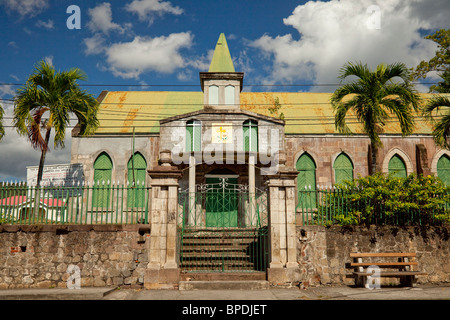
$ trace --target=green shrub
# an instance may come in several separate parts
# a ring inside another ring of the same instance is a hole
[[[332,192],[325,192],[318,208],[318,220],[327,213],[327,221],[332,211],[333,215],[333,223],[341,225],[376,224],[411,225],[418,225],[450,223],[450,187],[445,186],[441,180],[433,176],[426,176],[412,174],[405,178],[398,178],[381,174],[377,174],[365,177],[360,177],[352,181],[347,181],[339,186]]]

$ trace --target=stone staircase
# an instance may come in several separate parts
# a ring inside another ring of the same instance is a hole
[[[268,249],[266,235],[262,235],[256,228],[239,228],[217,229],[209,228],[207,229],[191,229],[184,230],[181,241],[180,262],[181,271],[191,273],[242,273],[246,274],[257,273],[265,273]]]

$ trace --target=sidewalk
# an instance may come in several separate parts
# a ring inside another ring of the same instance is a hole
[[[250,301],[275,300],[389,300],[450,300],[450,285],[418,285],[413,288],[407,287],[403,288],[397,287],[391,288],[389,287],[371,290],[365,288],[345,286],[329,286],[311,287],[306,289],[292,288],[273,288],[262,290],[147,290],[143,289],[99,288],[63,289],[20,289],[0,290],[0,300],[236,300]]]

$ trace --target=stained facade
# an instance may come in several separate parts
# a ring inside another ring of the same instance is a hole
[[[250,266],[255,269],[268,269],[274,281],[295,277],[297,271],[295,228],[295,210],[298,190],[313,189],[337,184],[349,179],[368,175],[371,165],[370,140],[363,133],[361,125],[353,122],[349,125],[354,134],[346,137],[336,131],[329,93],[243,92],[244,74],[235,71],[224,34],[219,37],[209,71],[200,73],[201,92],[134,92],[130,91],[104,92],[100,95],[99,130],[91,137],[77,136],[77,128],[73,130],[72,157],[71,162],[83,164],[86,182],[106,180],[122,183],[139,181],[151,186],[151,206],[152,240],[147,287],[177,280],[184,256],[186,264],[191,263],[180,247],[180,230],[186,233],[199,228],[239,228],[249,230],[266,230],[265,236],[254,241],[268,263],[263,267]],[[430,125],[424,121],[417,121],[416,129],[411,136],[402,137],[399,126],[394,122],[388,123],[380,137],[384,146],[378,150],[376,168],[380,171],[402,177],[412,173],[434,174],[450,185],[450,151],[439,149],[433,142]],[[268,110],[276,101],[280,103],[284,119]],[[222,271],[233,266],[221,264]],[[103,201],[100,194],[97,201]]]

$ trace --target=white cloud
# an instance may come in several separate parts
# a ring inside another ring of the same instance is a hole
[[[133,0],[132,2],[126,5],[125,9],[128,11],[138,15],[139,19],[142,21],[147,20],[152,23],[155,15],[161,16],[164,14],[168,13],[176,15],[181,15],[184,10],[177,6],[176,7],[172,6],[171,2],[167,1],[155,0]]]
[[[313,1],[297,6],[291,15],[283,21],[285,25],[290,26],[297,30],[300,36],[298,40],[291,34],[272,36],[264,35],[250,44],[272,60],[272,64],[269,73],[264,82],[287,83],[302,80],[318,83],[337,83],[337,77],[340,67],[348,61],[360,61],[373,67],[381,63],[403,62],[410,67],[417,65],[421,60],[431,58],[434,54],[436,47],[431,41],[423,39],[419,32],[420,29],[438,28],[445,19],[435,20],[429,18],[434,14],[442,18],[442,12],[448,12],[448,4],[438,0],[440,6],[428,5],[426,14],[420,8],[425,7],[425,0],[386,0],[382,1],[366,0],[332,0],[328,2]],[[377,17],[375,13],[367,11],[368,7],[374,4],[378,6],[380,15],[380,29],[368,28],[368,23]],[[318,87],[317,90],[323,91],[325,87]]]
[[[187,63],[180,53],[180,49],[190,47],[192,43],[193,37],[190,32],[182,32],[154,38],[137,36],[130,42],[117,43],[112,45],[106,49],[106,61],[108,65],[108,69],[116,76],[124,78],[138,78],[143,72],[154,71],[161,73],[172,73],[177,69],[183,67]]]
[[[89,38],[85,38],[83,41],[86,47],[85,52],[86,55],[99,54],[105,51],[106,50],[105,39],[100,33],[98,33],[93,36]]]
[[[49,19],[47,22],[40,20],[38,20],[38,22],[36,24],[37,27],[42,27],[48,29],[54,29],[54,24],[53,20]]]
[[[51,55],[49,56],[44,57],[44,61],[51,66],[53,66],[53,61],[54,57]]]
[[[48,0],[2,0],[0,3],[5,6],[7,10],[19,13],[23,17],[27,16],[32,17],[37,15],[48,7]]]
[[[110,31],[113,30],[120,32],[124,32],[124,28],[116,23],[112,22],[112,12],[110,3],[105,2],[100,4],[94,8],[89,9],[88,13],[91,19],[87,24],[88,28],[93,32],[101,32],[108,35]]]

